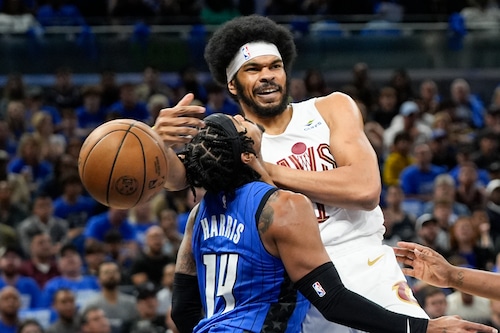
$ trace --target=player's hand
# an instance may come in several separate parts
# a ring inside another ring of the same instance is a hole
[[[450,276],[453,266],[441,255],[437,252],[427,247],[415,243],[403,242],[397,242],[398,247],[394,249],[398,262],[410,267],[406,267],[402,268],[403,273],[438,287],[449,287]]]
[[[494,328],[486,325],[467,321],[462,319],[458,316],[445,316],[429,320],[429,322],[426,333],[457,333],[474,332],[495,333],[499,332]]]
[[[188,93],[179,101],[177,105],[171,108],[161,109],[153,127],[156,132],[160,135],[166,145],[170,147],[176,144],[183,144],[188,142],[198,133],[198,129],[205,127],[205,125],[202,119],[204,117],[205,107],[196,105],[191,105],[194,99],[194,95],[192,93]]]

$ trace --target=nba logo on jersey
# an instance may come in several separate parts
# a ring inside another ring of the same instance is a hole
[[[312,286],[315,290],[319,297],[322,297],[326,295],[326,292],[318,281],[316,281]]]
[[[241,49],[241,51],[245,60],[248,60],[249,59],[251,55],[250,56],[250,51],[248,47],[248,45],[244,45]]]

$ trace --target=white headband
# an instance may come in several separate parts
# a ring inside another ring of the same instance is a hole
[[[251,42],[246,44],[242,46],[231,61],[226,69],[227,82],[230,82],[234,76],[244,63],[256,57],[266,55],[274,55],[282,59],[281,55],[276,45],[266,42],[260,41],[258,42]]]

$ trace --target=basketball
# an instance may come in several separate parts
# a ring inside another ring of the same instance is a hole
[[[79,153],[78,168],[80,177],[85,188],[91,196],[99,202],[109,207],[127,209],[149,200],[162,189],[166,179],[167,169],[167,160],[162,140],[158,134],[147,125],[139,121],[128,119],[115,119],[107,122],[94,129],[85,140]]]

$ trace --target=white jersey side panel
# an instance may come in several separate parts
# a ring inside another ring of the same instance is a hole
[[[279,135],[269,135],[264,133],[262,141],[262,151],[263,159],[268,162],[296,169],[319,171],[330,170],[336,167],[335,159],[330,152],[329,135],[330,131],[328,126],[314,105],[316,98],[301,102],[292,104],[293,110],[292,118],[284,133]],[[385,229],[383,223],[383,216],[380,206],[371,211],[351,210],[327,206],[320,204],[315,204],[315,210],[318,220],[322,238],[324,245],[330,246],[339,244],[362,237],[376,235],[382,240]]]

